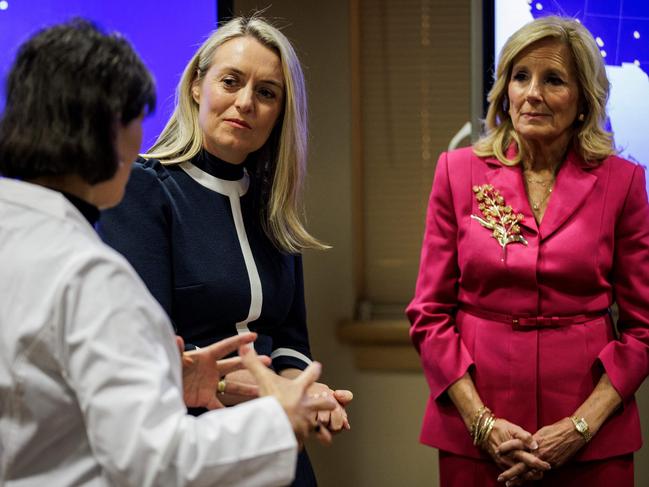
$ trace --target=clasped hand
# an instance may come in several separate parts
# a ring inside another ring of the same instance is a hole
[[[313,419],[317,424],[326,428],[333,433],[351,429],[347,413],[345,409],[352,400],[353,396],[352,392],[348,390],[334,390],[324,383],[315,382],[308,388],[307,393],[311,398],[316,399],[323,397],[328,397],[336,401],[336,406],[332,411],[326,410],[319,411],[315,414]],[[226,378],[229,384],[232,380],[242,383],[254,384],[255,380],[248,370],[239,370],[234,372],[229,373]],[[290,381],[300,376],[301,372],[299,369],[285,369],[278,375],[276,380],[283,380]],[[230,394],[225,394],[221,398],[224,403],[229,405],[251,399],[242,395],[235,397]]]
[[[228,338],[201,349],[185,352],[182,338],[175,337],[182,358],[183,380],[183,398],[187,407],[205,407],[209,409],[220,408],[259,396],[274,395],[283,407],[292,425],[297,438],[300,443],[313,431],[321,442],[327,444],[331,442],[331,433],[350,428],[346,412],[344,408],[352,399],[352,392],[344,390],[332,391],[327,385],[315,382],[319,376],[321,368],[320,364],[314,363],[303,372],[295,371],[292,379],[282,378],[266,367],[270,364],[270,359],[264,356],[260,357],[248,345],[255,340],[257,334],[252,333]],[[225,394],[216,394],[217,383],[227,375]],[[240,356],[226,359],[221,358],[238,349]]]
[[[492,432],[484,447],[498,465],[504,471],[499,475],[498,480],[506,483],[507,487],[523,485],[526,481],[540,480],[545,472],[552,467],[556,468],[566,463],[585,443],[583,437],[576,431],[572,422],[567,417],[555,423],[544,427],[532,435],[520,427],[502,419],[497,419]]]
[[[352,401],[353,395],[351,391],[347,390],[333,390],[325,384],[316,382],[308,389],[308,393],[312,398],[329,397],[336,401],[336,407],[332,410],[322,410],[317,412],[314,418],[318,423],[324,426],[330,431],[335,433],[343,430],[350,430],[351,428],[345,407]]]

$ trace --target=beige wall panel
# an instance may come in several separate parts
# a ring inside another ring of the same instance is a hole
[[[362,34],[361,63],[365,184],[366,298],[375,303],[407,303],[412,295],[417,272],[425,212],[437,158],[440,152],[446,149],[450,140],[470,117],[470,0],[366,0],[360,2],[363,12],[361,16]]]

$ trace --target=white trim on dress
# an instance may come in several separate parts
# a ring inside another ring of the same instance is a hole
[[[312,363],[312,360],[305,355],[295,350],[288,348],[278,348],[272,352],[271,356],[271,360],[272,360],[281,356],[289,356],[298,359],[304,362],[308,365]]]
[[[262,287],[257,267],[249,243],[241,210],[240,197],[246,194],[249,187],[249,177],[246,171],[242,178],[236,181],[224,180],[211,175],[186,160],[185,162],[178,164],[190,177],[203,186],[211,190],[228,197],[238,238],[250,283],[251,293],[251,301],[248,316],[242,321],[236,323],[237,334],[251,333],[248,324],[258,319],[261,314],[263,299]]]

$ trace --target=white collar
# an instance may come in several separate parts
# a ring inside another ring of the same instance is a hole
[[[203,186],[213,191],[229,197],[240,197],[246,194],[248,190],[250,178],[244,168],[244,174],[242,178],[236,181],[225,180],[216,177],[202,170],[190,162],[186,161],[178,164],[190,177]]]

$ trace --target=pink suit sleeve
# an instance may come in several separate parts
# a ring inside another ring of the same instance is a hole
[[[618,323],[619,339],[611,342],[600,352],[599,358],[614,387],[622,397],[623,401],[629,400],[649,373],[649,210],[643,170],[639,165],[634,170],[623,210],[616,227],[614,266],[612,279],[615,296],[620,312]]]
[[[443,152],[438,161],[427,213],[426,223],[415,295],[406,312],[411,323],[410,336],[421,357],[423,368],[433,398],[438,399],[450,385],[462,377],[473,363],[473,359],[456,330],[454,324],[454,316],[457,304],[457,291],[459,275],[457,244],[457,223],[450,184],[447,154]]]

